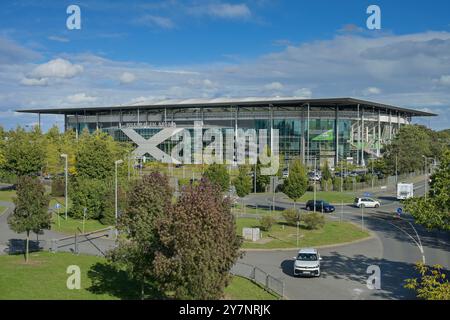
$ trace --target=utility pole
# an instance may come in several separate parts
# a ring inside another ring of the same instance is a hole
[[[65,159],[65,220],[67,220],[68,216],[68,155],[66,154],[61,154],[60,156]]]

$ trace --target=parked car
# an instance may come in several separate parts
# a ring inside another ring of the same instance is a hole
[[[297,256],[293,257],[294,261],[294,268],[293,272],[294,276],[304,275],[320,277],[321,271],[320,266],[320,262],[322,259],[320,255],[316,249],[304,248],[306,249],[300,249]]]
[[[380,207],[381,203],[378,201],[371,198],[355,198],[354,203],[355,206],[359,208],[363,207],[366,208],[376,208]]]
[[[311,211],[315,210],[316,211],[330,213],[335,211],[335,207],[327,202],[322,200],[316,200],[315,203],[315,207],[314,204],[314,200],[308,200],[306,204],[306,210]]]
[[[314,181],[320,181],[321,179],[322,178],[320,173],[315,172],[311,172],[308,174],[309,180]]]

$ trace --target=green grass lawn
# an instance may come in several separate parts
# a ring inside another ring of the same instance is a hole
[[[139,284],[128,278],[126,272],[118,272],[109,265],[104,258],[85,255],[74,255],[70,253],[59,253],[40,252],[30,254],[30,259],[27,265],[22,255],[0,256],[0,300],[11,299],[41,299],[46,300],[50,299],[65,300],[70,299],[93,300],[139,299]],[[276,297],[250,281],[239,277],[234,277],[232,282],[225,292],[227,299],[276,299]],[[80,266],[81,276],[81,290],[69,290],[66,286],[67,279],[70,275],[66,273],[67,267],[71,265]],[[151,295],[146,298],[152,299]]]
[[[4,190],[0,191],[0,201],[4,201],[11,202],[13,201],[13,197],[16,195],[16,191],[14,190]]]
[[[63,211],[60,212],[59,225],[58,222],[58,217],[56,213],[52,214],[51,229],[55,231],[67,234],[71,234],[80,233],[79,229],[83,232],[83,220],[74,219],[69,217],[65,221],[65,216]],[[101,229],[108,227],[108,226],[101,223],[100,221],[92,219],[85,220],[84,228],[84,232],[89,232]]]
[[[311,247],[343,243],[365,238],[369,236],[368,233],[352,223],[327,220],[325,225],[322,229],[316,230],[309,230],[299,227],[299,243],[298,247]],[[295,227],[286,225],[283,221],[280,221],[273,226],[270,232],[266,232],[262,231],[263,237],[259,242],[244,241],[242,248],[262,249],[297,248],[297,228]],[[260,227],[260,220],[255,218],[236,218],[237,232],[241,236],[243,227]]]
[[[65,221],[65,206],[64,197],[60,197],[56,198],[52,198],[49,206],[52,210],[53,214],[52,215],[51,225],[51,229],[55,231],[67,234],[71,234],[80,233],[79,229],[83,231],[83,220],[76,219],[69,217]],[[92,219],[85,220],[84,228],[84,232],[89,232],[101,229],[108,227],[108,225],[103,225],[100,221]],[[55,210],[55,205],[58,201],[61,205],[59,212],[60,217],[58,222],[58,216]],[[70,201],[69,206],[70,208]]]
[[[258,285],[247,279],[239,276],[234,276],[231,283],[225,290],[225,297],[229,299],[240,300],[276,300],[279,298],[273,294],[268,292]]]
[[[257,208],[245,206],[245,210],[241,202],[238,202],[233,206],[232,211],[233,213],[246,214],[247,214],[269,215],[273,212],[269,209],[261,208]],[[276,216],[277,215],[281,215],[281,211],[275,211]]]
[[[1,206],[0,207],[0,215],[1,215],[6,211],[7,207]]]

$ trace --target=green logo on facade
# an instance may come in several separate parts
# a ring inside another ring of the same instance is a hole
[[[324,132],[312,139],[314,141],[333,141],[334,139],[334,130],[332,129]]]

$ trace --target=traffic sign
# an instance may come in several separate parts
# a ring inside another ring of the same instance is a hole
[[[60,209],[61,205],[58,203],[56,203],[55,206],[56,209]]]
[[[403,211],[402,208],[398,208],[397,210],[397,214],[400,215],[404,212]]]

